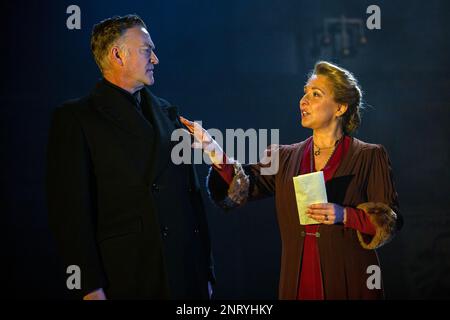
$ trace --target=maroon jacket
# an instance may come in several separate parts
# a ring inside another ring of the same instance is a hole
[[[369,236],[341,225],[321,225],[318,242],[323,280],[325,299],[376,299],[383,298],[383,289],[368,289],[367,280],[373,272],[368,273],[367,268],[372,265],[380,266],[375,249],[387,243],[401,227],[402,221],[398,211],[398,203],[388,156],[384,148],[380,145],[369,144],[352,137],[350,148],[341,163],[334,176],[326,185],[328,201],[343,206],[359,208],[369,214],[370,220],[377,230],[375,236]],[[278,172],[273,175],[260,175],[262,164],[250,165],[235,165],[235,175],[229,187],[215,170],[210,170],[207,182],[210,195],[216,204],[226,209],[242,205],[247,201],[258,199],[274,195],[282,243],[281,268],[279,287],[279,299],[296,299],[304,238],[302,234],[304,227],[299,222],[293,182],[293,177],[299,174],[300,164],[306,140],[292,145],[282,145],[278,146],[279,164]]]

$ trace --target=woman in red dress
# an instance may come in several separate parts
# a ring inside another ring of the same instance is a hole
[[[232,159],[228,159],[220,147],[202,127],[183,118],[181,120],[201,144],[205,152],[209,154],[213,164],[207,179],[207,186],[211,198],[216,204],[225,209],[241,206],[248,201],[275,195],[277,214],[282,244],[281,269],[279,287],[279,299],[319,300],[328,299],[379,299],[384,297],[380,266],[376,249],[389,242],[402,225],[389,159],[383,146],[363,142],[350,135],[360,126],[360,113],[362,94],[356,79],[349,71],[328,62],[321,61],[317,63],[304,88],[304,95],[300,101],[301,125],[312,130],[312,136],[301,142],[291,145],[270,146],[267,151],[268,160],[278,156],[278,172],[269,175],[261,174],[261,169],[268,166],[266,161],[251,165],[242,165]],[[320,170],[324,172],[329,203],[315,204],[308,207],[307,214],[318,223],[314,225],[300,225],[292,177]]]

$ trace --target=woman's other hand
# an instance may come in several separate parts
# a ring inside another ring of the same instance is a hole
[[[345,208],[339,205],[332,203],[322,203],[316,204],[309,205],[306,214],[311,218],[321,223],[330,225],[333,224],[344,223],[345,225],[346,215]]]

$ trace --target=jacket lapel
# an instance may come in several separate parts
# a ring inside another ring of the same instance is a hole
[[[351,142],[346,154],[343,159],[342,159],[340,164],[334,175],[334,177],[339,177],[345,175],[347,175],[353,169],[350,169],[354,166],[356,158],[359,154],[360,146],[359,140],[353,137],[351,137]]]
[[[150,181],[155,181],[162,172],[168,165],[170,161],[171,151],[172,146],[171,137],[173,130],[180,126],[177,119],[176,108],[161,102],[162,100],[153,95],[147,87],[141,90],[142,103],[146,105],[150,110],[151,124],[138,112],[132,102],[118,90],[110,86],[103,81],[99,81],[91,95],[92,104],[104,118],[111,122],[129,135],[145,138],[154,138],[153,155],[149,163],[150,173],[149,177]]]
[[[150,178],[153,182],[167,166],[169,164],[171,152],[171,135],[175,127],[169,118],[167,107],[161,105],[159,101],[150,91],[146,86],[145,89],[141,91],[143,102],[148,104],[150,107],[151,116],[153,123],[155,135],[154,158]]]
[[[307,145],[310,138],[309,138],[304,141],[300,142],[294,150],[294,153],[292,158],[296,160],[294,160],[293,168],[292,177],[298,176],[300,173],[300,168],[304,150]]]
[[[104,117],[129,134],[141,137],[147,137],[152,135],[152,131],[151,126],[147,120],[143,116],[139,114],[132,102],[122,93],[106,84],[101,80],[96,86],[91,96],[93,105],[99,112]]]

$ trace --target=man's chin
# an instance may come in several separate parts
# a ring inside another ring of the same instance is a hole
[[[145,80],[144,84],[150,86],[154,84],[154,82],[155,82],[153,77],[149,77],[146,79]]]

